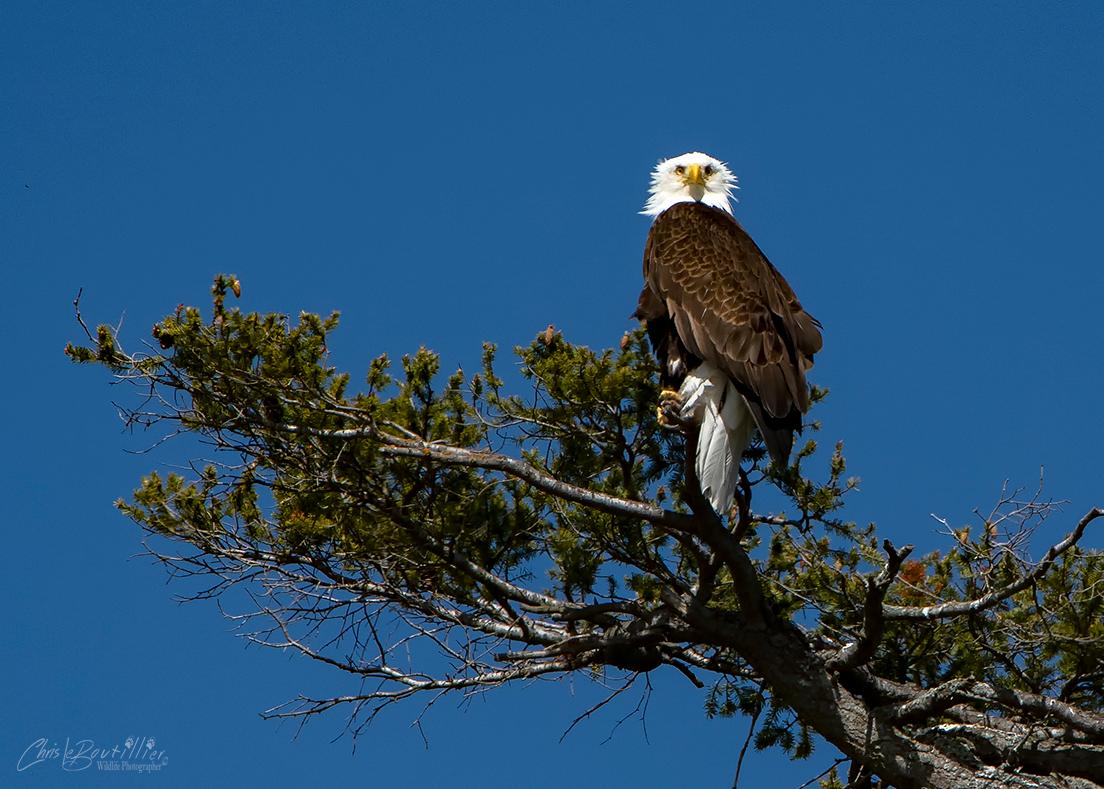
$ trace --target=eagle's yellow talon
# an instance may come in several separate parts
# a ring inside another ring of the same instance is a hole
[[[674,429],[680,426],[679,412],[682,406],[682,399],[678,391],[671,389],[663,389],[660,393],[656,411],[658,424],[664,428]]]

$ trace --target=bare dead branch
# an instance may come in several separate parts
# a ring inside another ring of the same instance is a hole
[[[1104,508],[1093,508],[1079,521],[1075,529],[1061,541],[1049,548],[1042,560],[1032,570],[1017,581],[970,601],[950,602],[932,606],[915,607],[888,605],[883,606],[883,615],[886,620],[929,620],[949,618],[983,611],[996,605],[1028,587],[1048,572],[1055,560],[1070,548],[1078,543],[1090,523],[1104,515]]]
[[[590,707],[574,719],[568,727],[561,735],[559,739],[561,743],[579,723],[588,718],[611,702],[617,697],[632,687],[636,680],[638,675],[633,674],[623,685],[617,688],[604,698]]]
[[[762,702],[750,716],[747,733],[739,753],[734,777],[732,785],[732,789],[738,789],[743,763],[749,746],[755,733],[755,729],[762,711]]]

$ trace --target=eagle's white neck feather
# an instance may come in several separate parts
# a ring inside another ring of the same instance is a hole
[[[642,215],[657,216],[675,204],[683,202],[697,202],[732,213],[730,202],[733,190],[738,189],[736,177],[724,163],[704,153],[693,152],[659,162],[652,174],[649,197]],[[683,172],[692,165],[698,165],[706,174],[704,184],[688,183]]]

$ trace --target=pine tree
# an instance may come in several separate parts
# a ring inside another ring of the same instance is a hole
[[[642,330],[626,334],[618,349],[598,352],[570,343],[551,327],[517,352],[525,382],[524,394],[510,394],[496,371],[497,349],[485,345],[481,372],[442,376],[437,355],[423,347],[394,366],[384,355],[374,360],[359,391],[328,362],[327,341],[339,318],[245,313],[225,303],[241,289],[236,277],[218,276],[211,317],[183,306],[153,327],[161,353],[129,353],[108,325],[91,332],[77,312],[89,344],[65,348],[74,361],[102,365],[140,396],[124,416],[133,425],[162,425],[201,437],[214,453],[194,475],[150,473],[120,510],[158,539],[152,548],[171,571],[211,579],[204,597],[241,585],[254,588],[264,605],[241,619],[259,643],[298,650],[377,688],[337,698],[302,698],[265,713],[272,718],[304,718],[351,705],[356,728],[404,699],[571,672],[617,677],[625,686],[663,665],[675,668],[705,694],[705,714],[749,717],[753,745],[807,758],[817,734],[844,754],[845,778],[832,765],[820,783],[834,787],[1086,787],[1104,783],[1104,560],[1078,543],[1102,509],[1089,510],[1040,560],[1027,557],[1027,540],[1055,508],[1041,496],[1008,492],[975,527],[949,531],[946,549],[918,557],[844,517],[844,499],[855,486],[839,444],[823,469],[810,439],[787,469],[769,468],[761,446],[749,448],[734,508],[721,518],[702,499],[693,478],[693,434],[663,429],[656,418],[657,370]],[[780,503],[773,515],[752,504],[758,498]]]

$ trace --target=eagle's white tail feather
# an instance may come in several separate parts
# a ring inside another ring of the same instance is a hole
[[[707,391],[716,387],[713,378],[719,372],[709,364],[702,364],[685,377],[679,391],[680,400],[682,404],[680,414],[683,419],[697,419]]]
[[[725,514],[734,498],[739,475],[740,457],[750,438],[755,423],[744,399],[736,390],[725,374],[709,363],[703,363],[686,377],[680,389],[682,402],[681,417],[692,419],[700,425],[695,467],[704,495],[718,513]]]

